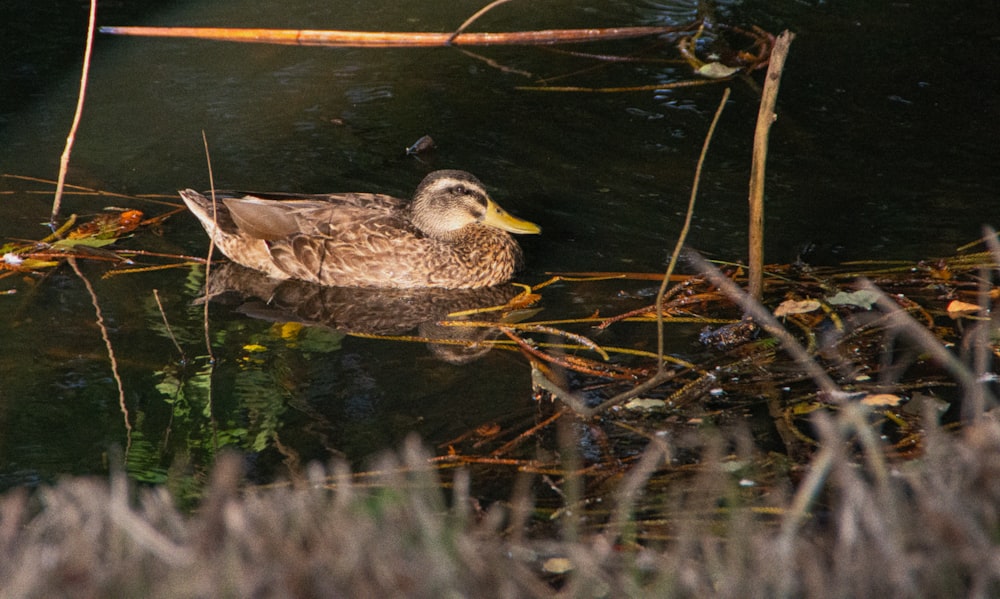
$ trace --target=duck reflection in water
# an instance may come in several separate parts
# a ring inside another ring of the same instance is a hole
[[[476,360],[490,351],[492,345],[483,342],[497,337],[500,331],[491,327],[442,325],[444,320],[459,321],[463,318],[448,318],[452,313],[504,305],[521,291],[511,284],[477,289],[442,289],[438,288],[392,289],[323,286],[295,280],[278,280],[234,263],[227,263],[212,267],[205,298],[218,302],[237,306],[236,311],[254,318],[277,322],[296,322],[311,326],[323,326],[345,333],[394,336],[414,333],[429,340],[428,346],[432,354],[448,363],[463,364]],[[468,319],[479,321],[501,318],[504,312],[494,311],[474,315]],[[515,321],[530,316],[535,310],[521,310],[506,314],[504,320]]]

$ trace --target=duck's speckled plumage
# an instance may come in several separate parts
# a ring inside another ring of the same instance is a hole
[[[250,194],[242,197],[217,197],[215,219],[211,200],[190,189],[179,193],[223,253],[234,261],[278,279],[297,279],[330,286],[480,288],[508,281],[522,264],[522,250],[508,232],[539,233],[537,225],[511,217],[490,200],[481,182],[468,172],[448,170],[430,173],[418,187],[412,202],[380,194],[354,193],[311,196]]]

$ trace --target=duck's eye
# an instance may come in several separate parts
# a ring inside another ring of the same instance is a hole
[[[452,188],[452,192],[456,195],[465,195],[467,194],[467,190],[465,186],[463,185],[457,185]]]

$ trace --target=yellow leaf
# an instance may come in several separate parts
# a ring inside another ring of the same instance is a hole
[[[952,300],[948,305],[946,309],[949,314],[954,315],[960,313],[970,313],[977,312],[981,309],[979,305],[957,300]]]
[[[899,405],[902,402],[903,398],[897,395],[891,394],[868,394],[860,401],[864,405],[876,407],[890,407]]]
[[[276,331],[279,337],[287,341],[296,339],[299,335],[304,327],[303,323],[293,322],[286,322],[276,326]]]
[[[737,67],[730,67],[717,62],[703,64],[695,70],[701,76],[711,79],[720,79],[728,77],[734,74],[741,69]]]
[[[60,262],[56,261],[41,260],[30,258],[25,258],[18,266],[18,270],[32,270],[57,266]]]

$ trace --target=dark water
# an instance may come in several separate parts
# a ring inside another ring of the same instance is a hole
[[[320,49],[100,36],[96,43],[86,108],[73,155],[69,182],[109,191],[148,194],[209,186],[201,132],[207,136],[216,186],[275,191],[377,191],[406,197],[429,169],[458,167],[477,174],[506,209],[541,224],[544,235],[522,240],[530,262],[520,281],[538,283],[548,271],[659,271],[679,231],[696,159],[721,86],[614,94],[545,94],[514,89],[540,79],[585,71],[552,83],[589,86],[643,85],[688,77],[688,67],[650,62],[602,63],[531,48],[479,48],[487,58],[534,77],[504,71],[453,49]],[[206,364],[200,305],[203,272],[194,268],[100,279],[103,265],[82,265],[97,292],[123,378],[129,432],[87,292],[67,267],[44,278],[13,277],[0,280],[0,289],[18,291],[0,298],[0,487],[107,469],[109,447],[129,445],[128,468],[139,478],[185,484],[179,473],[200,470],[222,446],[237,446],[255,455],[264,478],[280,464],[344,454],[356,460],[399,441],[411,429],[438,443],[490,419],[529,416],[534,408],[526,361],[513,352],[494,351],[466,365],[439,360],[423,344],[310,333],[295,338],[221,304],[211,306],[214,373]],[[992,3],[719,2],[717,19],[797,33],[782,85],[768,171],[768,259],[789,262],[807,243],[818,243],[826,260],[942,256],[978,236],[982,223],[996,224],[998,88],[1000,18]],[[0,101],[0,171],[54,179],[74,107],[86,9],[79,1],[54,10],[6,2]],[[240,26],[448,31],[477,9],[481,3],[367,2],[351,6],[304,0],[288,3],[232,2],[152,4],[100,7],[99,24]],[[713,143],[689,244],[719,259],[742,260],[748,163],[757,103],[752,87],[733,81],[733,95]],[[503,6],[477,24],[480,31],[683,23],[695,16],[697,2],[568,2]],[[0,200],[0,238],[43,238],[52,196],[25,193],[43,186],[5,179]],[[639,305],[618,297],[615,283],[555,289],[545,302],[554,317],[610,313]],[[208,242],[193,218],[181,215],[124,243],[129,247],[201,256]],[[157,214],[164,207],[71,195],[63,212],[87,215],[116,202]],[[649,51],[649,39],[580,47],[590,52],[624,55]],[[419,161],[402,150],[427,133],[437,141],[437,150]],[[152,292],[157,289],[180,352],[170,339]]]

